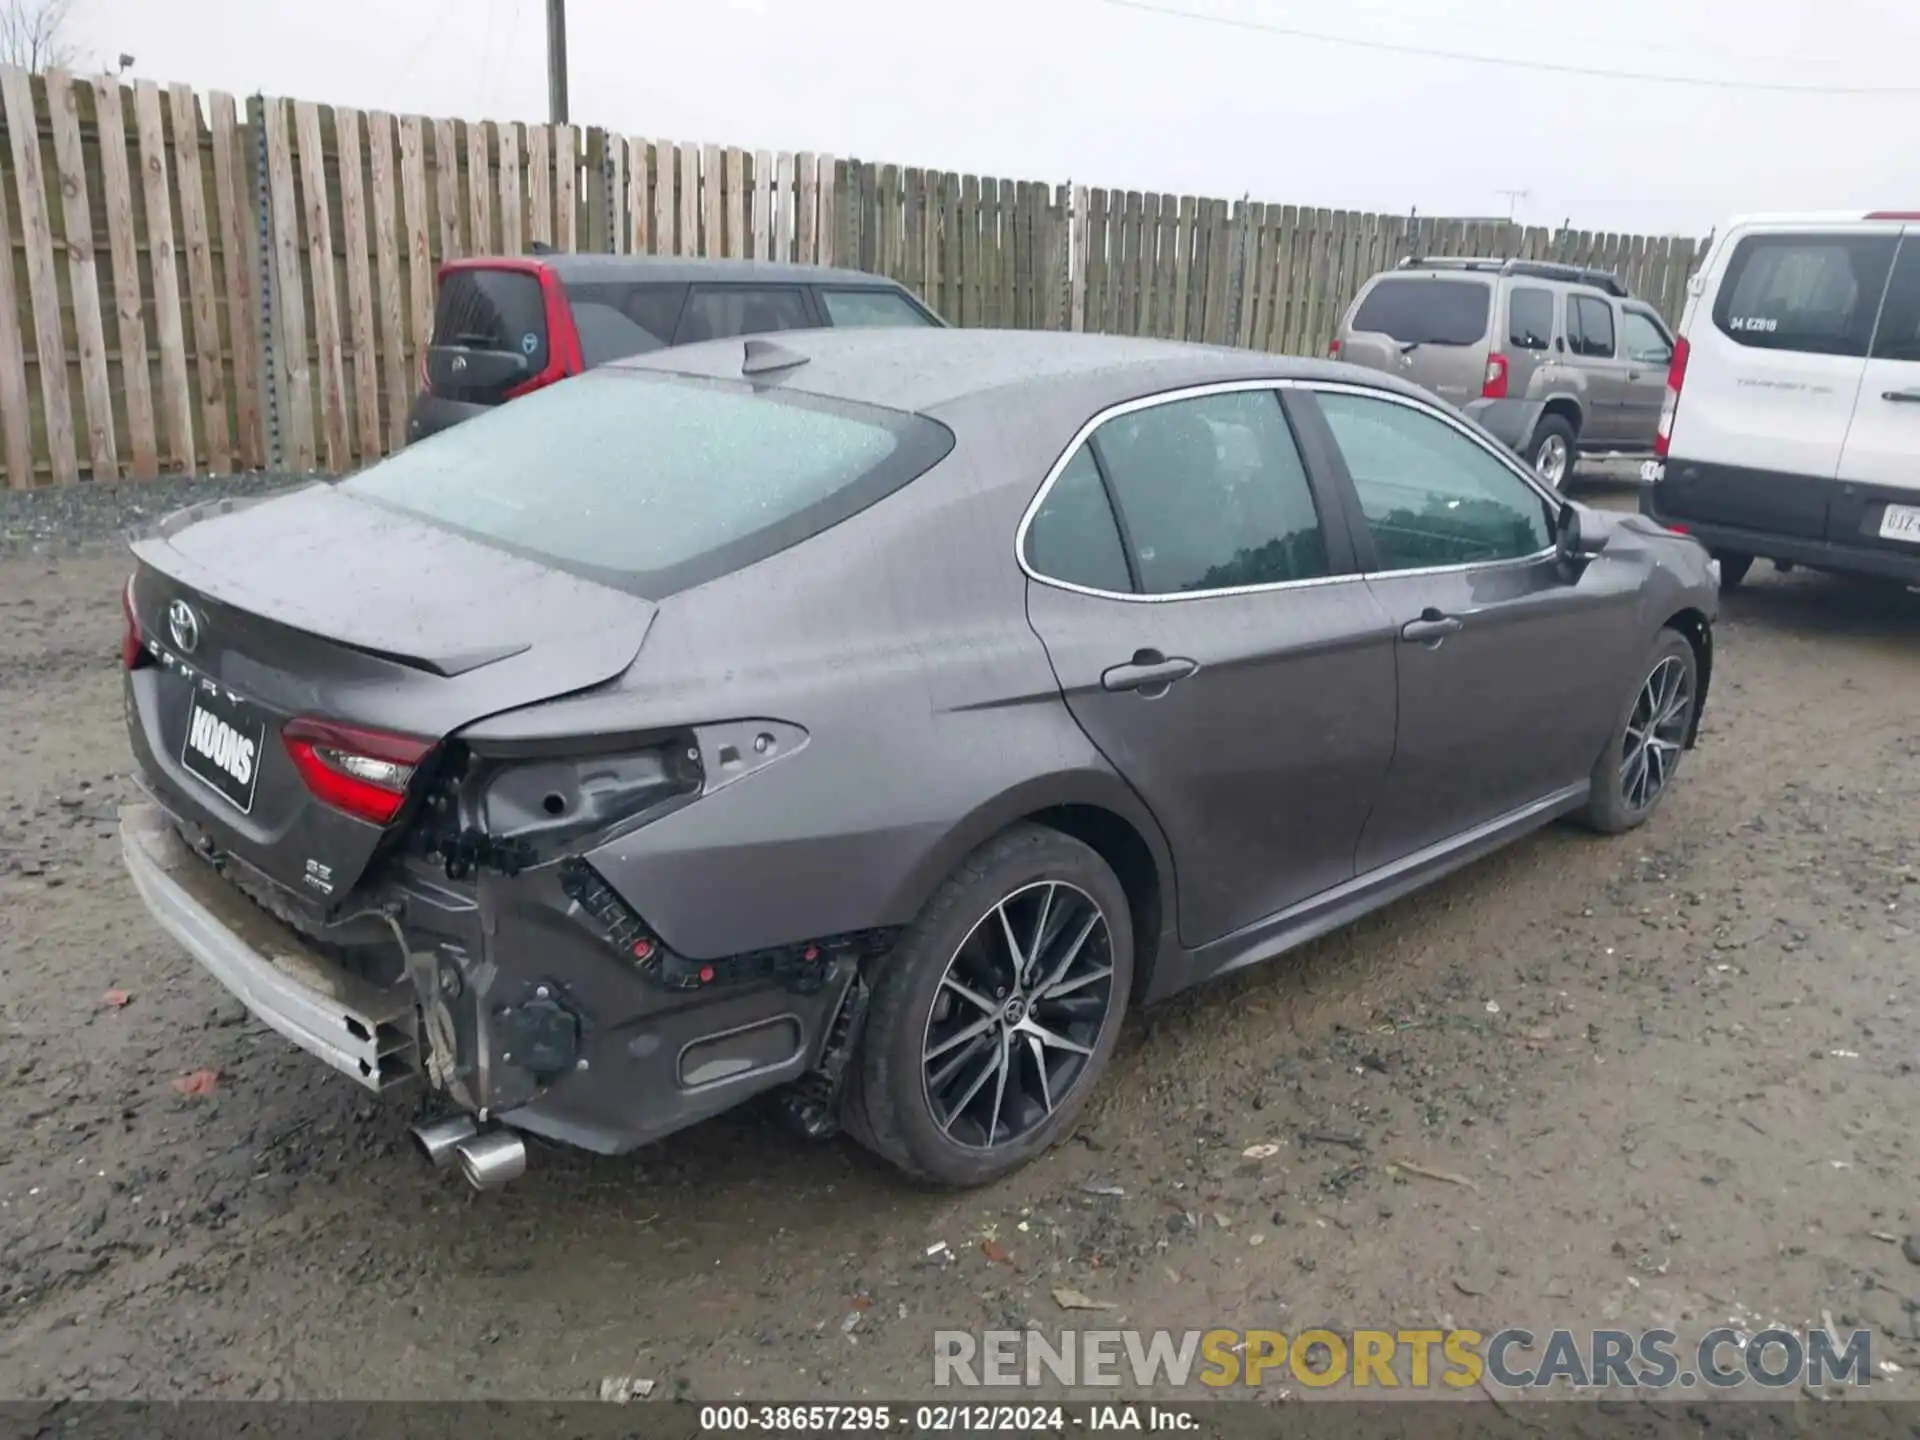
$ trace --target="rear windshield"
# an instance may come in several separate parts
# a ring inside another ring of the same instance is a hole
[[[655,599],[753,563],[836,524],[917,477],[952,449],[951,433],[934,421],[901,412],[688,377],[611,370],[588,373],[502,406],[420,442],[340,484],[349,493],[571,572]]]
[[[505,352],[525,357],[529,374],[536,374],[546,367],[548,339],[543,291],[537,278],[529,272],[503,269],[463,268],[447,271],[440,285],[432,345]]]
[[[1490,288],[1484,281],[1406,277],[1381,280],[1363,299],[1352,321],[1352,330],[1384,334],[1403,344],[1473,345],[1486,337],[1490,305]]]

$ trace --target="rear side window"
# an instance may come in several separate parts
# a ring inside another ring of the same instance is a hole
[[[1516,287],[1511,290],[1508,300],[1508,342],[1512,347],[1543,352],[1549,348],[1554,330],[1554,295],[1550,290],[1534,287]]]
[[[813,323],[802,291],[796,287],[695,287],[691,292],[677,332],[676,344],[810,327]]]
[[[568,285],[568,295],[582,347],[583,360],[589,367],[627,356],[650,352],[670,345],[687,295],[685,284],[581,283]]]
[[[1785,234],[1746,236],[1736,244],[1714,300],[1712,318],[1717,328],[1742,346],[1858,357],[1866,355],[1896,244],[1892,235]]]
[[[1568,344],[1574,354],[1591,358],[1611,358],[1615,353],[1615,334],[1612,308],[1608,302],[1596,296],[1569,295]]]
[[[1090,451],[1082,445],[1061,472],[1029,525],[1026,543],[1027,563],[1037,574],[1072,585],[1122,594],[1133,589],[1120,534],[1101,477]]]
[[[844,520],[924,472],[952,448],[951,432],[922,416],[725,382],[601,369],[499,407],[411,446],[340,484],[348,493],[574,573],[655,598],[756,562]]]
[[[1872,349],[1873,358],[1920,363],[1920,236],[1909,236],[1902,244],[1892,275]]]
[[[546,367],[548,343],[544,293],[537,277],[528,271],[480,268],[461,268],[449,271],[440,283],[432,342],[434,346],[510,353],[524,357],[529,373],[538,373]]]
[[[823,289],[818,293],[830,322],[834,327],[924,327],[932,324],[927,316],[898,292],[878,289],[859,289],[845,290]]]
[[[1487,334],[1491,292],[1487,283],[1474,280],[1397,277],[1380,280],[1361,301],[1352,321],[1352,330],[1384,334],[1401,343],[1469,346],[1482,340]]]
[[[1108,420],[1092,437],[1093,454],[1112,489],[1141,591],[1151,594],[1173,594],[1279,583],[1325,576],[1330,572],[1325,544],[1304,467],[1276,393],[1260,390],[1220,394],[1159,404]]]

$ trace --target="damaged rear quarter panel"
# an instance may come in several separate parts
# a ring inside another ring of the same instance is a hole
[[[1073,723],[1025,610],[1025,579],[1014,560],[1011,537],[1058,440],[1050,436],[970,439],[923,477],[831,530],[736,573],[662,600],[639,661],[614,687],[484,721],[466,734],[476,748],[601,732],[649,732],[759,718],[802,731],[806,743],[742,779],[589,850],[586,857],[671,948],[691,958],[715,958],[830,934],[908,923],[980,826],[1005,824],[1028,810],[1108,792],[1132,808],[1131,795]]]

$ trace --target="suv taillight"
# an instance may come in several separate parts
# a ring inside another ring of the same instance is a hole
[[[1508,358],[1502,354],[1494,353],[1489,355],[1485,367],[1481,397],[1487,399],[1503,399],[1508,397],[1509,368]]]
[[[415,737],[310,719],[295,719],[282,728],[282,740],[303,782],[316,799],[353,817],[382,827],[392,822],[403,805],[416,768],[432,748],[432,742]]]
[[[1681,337],[1676,339],[1670,364],[1662,407],[1654,441],[1654,453],[1663,459],[1668,455],[1674,421],[1687,368],[1690,348],[1687,338]]]
[[[1341,340],[1336,336],[1329,341],[1327,354],[1330,359],[1338,359],[1341,352]]]

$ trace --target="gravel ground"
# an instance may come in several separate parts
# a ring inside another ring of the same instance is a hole
[[[1721,1323],[1871,1326],[1882,1397],[1915,1398],[1920,1264],[1913,1123],[1920,860],[1920,596],[1765,568],[1728,599],[1706,736],[1653,824],[1616,842],[1555,828],[1298,954],[1138,1017],[1076,1140],[990,1190],[956,1197],[911,1189],[846,1143],[807,1146],[742,1113],[618,1160],[536,1149],[526,1179],[484,1198],[423,1167],[406,1142],[407,1110],[376,1104],[254,1023],[149,925],[118,864],[112,816],[127,791],[115,657],[120,529],[211,486],[8,498],[0,566],[0,730],[11,742],[0,804],[0,1397],[592,1397],[610,1375],[653,1379],[662,1395],[832,1398],[926,1394],[934,1328],[1087,1323],[1052,1298],[1064,1286],[1113,1307],[1094,1318],[1115,1326],[1671,1325],[1686,1337]]]

